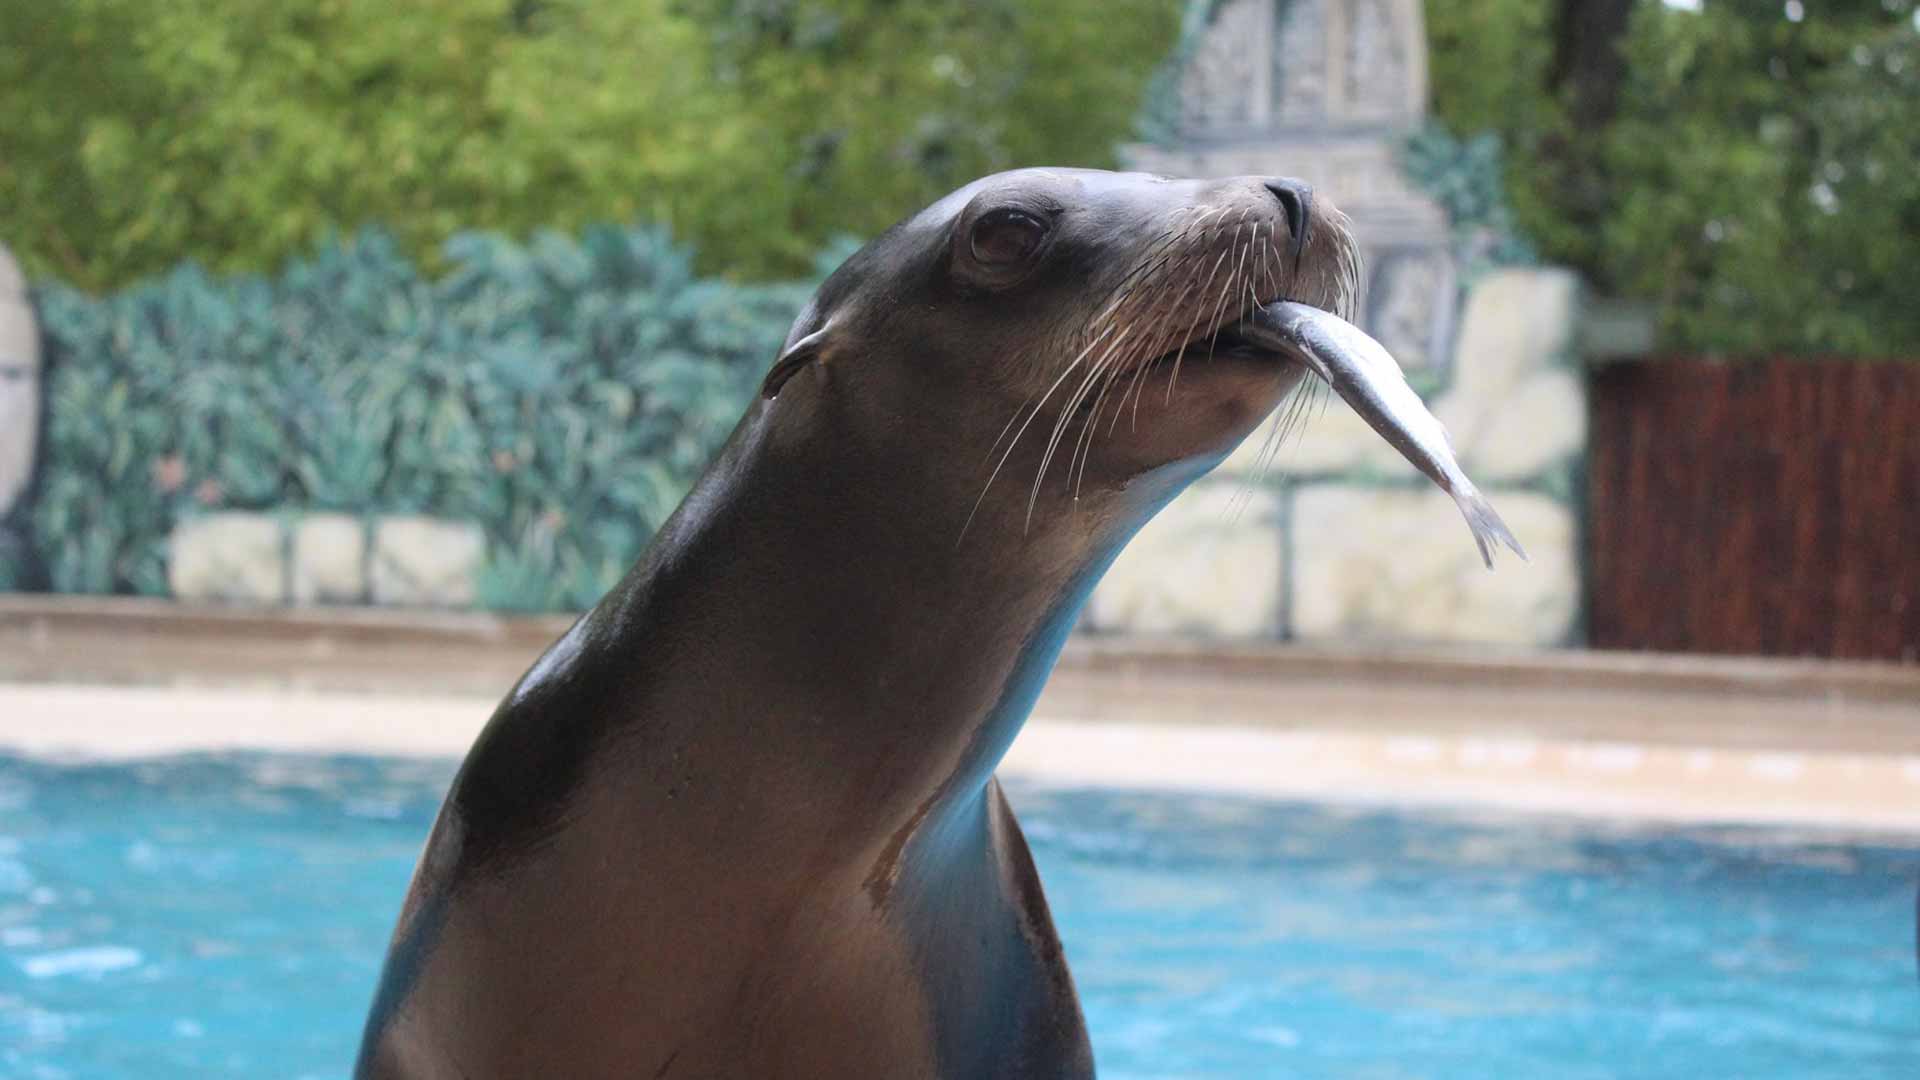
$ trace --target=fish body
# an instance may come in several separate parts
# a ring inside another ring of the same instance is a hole
[[[1405,458],[1451,496],[1468,523],[1484,563],[1491,568],[1494,549],[1503,543],[1524,560],[1528,557],[1504,522],[1459,466],[1444,428],[1409,386],[1398,364],[1381,344],[1354,325],[1325,310],[1292,301],[1280,301],[1256,308],[1235,329],[1249,343],[1299,359],[1324,381]]]

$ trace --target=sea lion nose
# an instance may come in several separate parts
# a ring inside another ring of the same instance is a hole
[[[1297,262],[1304,247],[1310,225],[1310,217],[1313,192],[1308,184],[1295,178],[1277,177],[1264,180],[1264,185],[1278,200],[1286,216],[1290,231],[1289,255]]]

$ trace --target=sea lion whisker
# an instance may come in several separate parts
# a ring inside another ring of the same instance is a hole
[[[1201,291],[1192,310],[1192,319],[1187,320],[1187,329],[1179,334],[1180,349],[1175,351],[1171,368],[1176,378],[1181,365],[1200,330],[1200,323],[1206,319],[1206,295],[1227,256],[1227,252],[1221,252],[1205,275],[1197,273],[1188,274],[1187,287],[1181,294],[1181,302],[1187,302],[1187,296],[1197,288]],[[1126,422],[1139,430],[1140,416],[1140,398],[1146,397],[1146,380],[1142,379],[1139,392],[1133,399],[1133,419]],[[1156,361],[1142,369],[1142,375],[1152,375],[1152,369],[1161,365]],[[1173,378],[1167,381],[1167,401],[1173,399]],[[1199,252],[1200,259],[1206,258],[1206,252]]]
[[[1252,235],[1241,258],[1242,281],[1245,286],[1248,297],[1250,307],[1257,307],[1261,303],[1253,288],[1253,275],[1245,273],[1246,260],[1252,256],[1255,246],[1259,243],[1260,225],[1255,222]]]
[[[1190,225],[1169,225],[1152,239],[1144,244],[1145,251],[1121,279],[1119,283],[1126,283],[1134,280],[1158,265],[1156,258],[1177,251],[1183,241],[1192,231]]]
[[[1256,457],[1254,468],[1246,478],[1240,493],[1244,498],[1243,505],[1250,503],[1252,495],[1264,482],[1268,471],[1276,459],[1290,433],[1299,430],[1309,408],[1304,403],[1310,400],[1312,382],[1303,381],[1290,390],[1282,407],[1275,412],[1274,419]]]
[[[1100,359],[1093,364],[1073,395],[1063,406],[1038,469],[1027,507],[1026,524],[1030,528],[1033,510],[1050,464],[1066,426],[1082,401],[1088,388],[1105,361],[1132,331],[1134,327],[1128,327],[1110,343]]]
[[[1117,424],[1121,413],[1127,411],[1127,399],[1131,394],[1134,398],[1134,404],[1131,412],[1130,431],[1137,431],[1137,411],[1140,397],[1135,390],[1141,386],[1146,375],[1161,360],[1151,357],[1145,363],[1137,364],[1130,376],[1128,385],[1117,402],[1114,418],[1108,433],[1110,437]]]
[[[1195,307],[1193,317],[1180,337],[1181,343],[1172,360],[1172,368],[1176,373],[1186,351],[1194,341],[1205,310],[1203,298]],[[1189,279],[1188,293],[1197,285],[1201,285],[1202,297],[1218,268],[1218,259],[1216,265],[1208,274],[1204,282],[1197,274]],[[1137,430],[1137,411],[1144,392],[1145,384],[1144,379],[1140,385],[1140,390],[1135,396],[1129,430]],[[1155,362],[1142,369],[1142,375],[1150,374],[1150,369],[1159,365]],[[1169,395],[1170,401],[1172,380],[1170,378]]]
[[[1033,405],[1025,421],[1014,435],[991,472],[970,510],[956,541],[956,546],[963,541],[969,528],[992,485],[1010,458],[1020,439],[1044,407],[1046,402],[1072,372],[1112,329],[1108,327],[1075,357]],[[1016,410],[1015,419],[1019,418],[1021,410]]]
[[[1190,228],[1196,228],[1211,219],[1223,215],[1229,208],[1226,204],[1209,207],[1205,212],[1201,214],[1188,224]]]
[[[1155,315],[1156,342],[1164,341],[1170,344],[1173,338],[1164,328],[1178,312],[1196,284],[1196,279],[1189,275],[1185,286],[1176,294],[1171,293],[1170,298],[1152,311]],[[1128,388],[1119,399],[1109,436],[1117,425],[1120,414],[1125,408],[1127,398],[1140,383],[1149,364],[1135,365]],[[1136,395],[1130,430],[1137,430],[1137,416],[1138,398]],[[1184,349],[1186,340],[1182,338],[1180,348]]]
[[[1311,407],[1306,404],[1318,380],[1307,380],[1296,384],[1276,411],[1256,457],[1254,467],[1244,479],[1244,483],[1236,495],[1250,502],[1252,494],[1265,479],[1267,472],[1277,457],[1288,434],[1301,429],[1300,424]]]
[[[1138,367],[1127,392],[1133,396],[1133,404],[1130,412],[1129,431],[1138,431],[1138,408],[1143,397],[1148,378],[1154,369],[1160,366],[1165,357],[1163,356]],[[1194,317],[1188,321],[1185,331],[1177,336],[1179,344],[1173,352],[1172,367],[1177,368],[1185,352],[1192,342],[1194,332],[1199,324],[1199,311],[1197,307]],[[1191,278],[1182,293],[1183,304],[1186,296],[1192,293],[1199,279]],[[1168,318],[1177,317],[1177,309]],[[1124,393],[1121,401],[1124,407],[1126,397]]]
[[[1086,457],[1092,446],[1091,432],[1096,430],[1101,408],[1112,387],[1127,370],[1139,362],[1155,341],[1151,327],[1145,336],[1137,341],[1135,346],[1123,356],[1117,357],[1106,366],[1099,392],[1094,398],[1074,449],[1074,454],[1070,461],[1070,475],[1074,474],[1074,464],[1078,464],[1079,472],[1074,484],[1074,496],[1077,501],[1084,474]]]
[[[1156,272],[1164,266],[1187,257],[1186,253],[1178,250],[1183,235],[1170,238],[1158,249],[1149,252],[1144,261],[1128,272],[1114,288],[1111,300],[1101,312],[1094,317],[1094,321],[1110,316],[1147,281],[1147,272]]]
[[[1265,464],[1270,460],[1290,423],[1304,389],[1299,383],[1295,385],[1274,411],[1256,456],[1254,468],[1234,496],[1236,500],[1243,498],[1250,500],[1253,490],[1264,477]]]
[[[1255,477],[1262,479],[1284,450],[1286,437],[1292,436],[1297,447],[1303,439],[1307,424],[1314,419],[1316,401],[1322,416],[1332,392],[1325,382],[1316,378],[1305,380],[1297,395],[1300,399],[1297,410],[1288,419],[1286,429],[1280,433],[1271,453],[1266,455],[1264,461],[1258,463]]]
[[[1278,299],[1281,293],[1274,265],[1277,261],[1271,243],[1262,249],[1262,263],[1264,278],[1267,284],[1270,297]],[[1277,229],[1274,233],[1277,239]]]
[[[1027,515],[1027,522],[1030,527],[1032,514],[1036,506],[1039,493],[1044,484],[1044,477],[1074,417],[1080,414],[1087,395],[1098,378],[1105,359],[1091,368],[1073,395],[1064,403],[1060,416],[1056,421],[1030,493]],[[1070,456],[1069,467],[1069,482],[1072,474],[1072,460]]]
[[[1303,425],[1311,411],[1315,385],[1320,385],[1317,380],[1302,380],[1289,395],[1287,406],[1273,434],[1271,452],[1265,455],[1269,461],[1278,454],[1288,435],[1303,429]]]
[[[1069,459],[1068,474],[1073,490],[1072,498],[1077,504],[1084,479],[1087,455],[1093,445],[1089,434],[1096,428],[1100,410],[1108,393],[1122,370],[1136,359],[1142,345],[1149,343],[1151,339],[1142,339],[1134,348],[1104,364],[1099,388],[1086,412],[1081,431],[1075,442]]]
[[[956,539],[956,546],[963,542],[970,527],[993,484],[1010,458],[1020,439],[1045,407],[1046,402],[1071,373],[1071,367],[1063,373],[1032,406],[1031,410],[1026,412],[1026,418],[993,468],[970,510]],[[1021,415],[1016,412],[1015,420]]]
[[[1265,303],[1280,298],[1281,289],[1275,267],[1278,260],[1275,254],[1274,243],[1277,239],[1277,228],[1269,224],[1268,231],[1268,242],[1260,248],[1260,276],[1265,289]]]
[[[1156,353],[1164,348],[1164,316],[1158,314],[1166,307],[1163,300],[1160,305],[1150,307],[1141,315],[1140,322],[1148,326],[1148,330],[1125,355],[1118,357],[1108,365],[1100,390],[1093,402],[1075,447],[1074,458],[1070,460],[1069,475],[1074,476],[1074,459],[1078,461],[1078,471],[1074,483],[1074,500],[1078,500],[1097,429],[1099,416],[1107,395],[1123,375],[1140,370]],[[1124,408],[1125,397],[1125,391],[1115,404],[1114,425]]]
[[[1118,307],[1151,272],[1155,271],[1169,259],[1173,257],[1171,253],[1177,246],[1178,236],[1168,235],[1158,246],[1150,249],[1142,259],[1117,282],[1111,291],[1112,300],[1101,314],[1106,314]]]
[[[1185,351],[1184,345],[1177,356],[1176,355],[1169,381],[1166,399],[1167,403],[1171,402],[1174,386],[1177,381],[1181,360]],[[1207,285],[1211,286],[1221,267],[1226,261],[1232,249],[1222,249],[1212,269],[1208,272]],[[1193,326],[1197,328],[1201,321],[1197,314]],[[1217,318],[1221,304],[1215,304],[1215,317]],[[1220,303],[1224,304],[1225,292],[1223,289]]]
[[[1140,321],[1153,323],[1153,328],[1149,333],[1148,341],[1172,343],[1174,339],[1162,328],[1192,291],[1197,279],[1193,274],[1187,274],[1185,286],[1169,300],[1164,298],[1147,308]],[[1117,403],[1114,421],[1116,426],[1120,412],[1124,410],[1127,396],[1139,385],[1150,364],[1138,364],[1140,356],[1151,355],[1151,351],[1143,345],[1128,365],[1117,365],[1113,373],[1114,378],[1127,373],[1125,367],[1131,367],[1132,381]],[[1196,254],[1189,249],[1163,260],[1163,265],[1177,265],[1194,261]],[[1138,399],[1136,395],[1134,414],[1136,426]]]
[[[1212,328],[1209,344],[1208,357],[1210,361],[1217,348],[1217,341],[1227,300],[1235,293],[1236,268],[1230,262],[1227,279],[1223,283],[1210,320]],[[1180,367],[1177,359],[1170,375],[1165,403],[1170,404],[1177,383]],[[1238,237],[1239,227],[1245,220],[1235,224],[1235,237],[1222,252],[1223,256],[1235,253],[1238,249]]]
[[[1072,499],[1077,505],[1085,476],[1085,470],[1092,446],[1092,433],[1096,430],[1100,411],[1107,395],[1126,363],[1138,358],[1130,354],[1124,361],[1116,361],[1108,365],[1105,376],[1082,424],[1082,430],[1076,441],[1069,459],[1068,475],[1072,486]]]
[[[1130,431],[1138,431],[1138,408],[1144,397],[1144,392],[1154,372],[1166,367],[1171,363],[1165,355],[1161,355],[1140,366],[1134,380],[1129,386],[1128,393],[1132,394],[1133,402],[1129,417]],[[1122,395],[1120,406],[1125,407],[1126,395]]]
[[[983,461],[992,460],[994,454],[999,450],[1001,443],[1019,420],[1028,407],[1028,402],[1023,402],[1014,412],[984,456]]]

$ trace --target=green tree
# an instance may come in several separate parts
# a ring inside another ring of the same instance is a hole
[[[1455,131],[1494,130],[1506,144],[1507,184],[1517,220],[1547,259],[1579,267],[1604,290],[1657,302],[1670,346],[1716,352],[1920,356],[1920,308],[1906,295],[1920,268],[1920,170],[1920,23],[1913,0],[1783,3],[1778,0],[1704,0],[1697,11],[1637,0],[1618,42],[1585,46],[1585,60],[1569,60],[1554,38],[1574,0],[1430,0],[1434,111]]]
[[[785,264],[797,266],[815,249],[824,219],[834,228],[869,235],[891,224],[901,213],[987,172],[1035,164],[1112,166],[1117,143],[1131,132],[1151,76],[1177,39],[1181,0],[971,0],[688,0],[705,24],[714,27],[720,77],[738,88],[768,151],[778,156],[778,176],[755,194],[764,215],[753,238],[781,252]]]
[[[321,0],[224,0],[159,5],[140,0],[65,0],[56,4],[13,3],[0,26],[0,232],[33,271],[97,289],[158,271],[188,257],[222,269],[265,269],[332,233],[380,222],[431,265],[443,240],[461,229],[574,229],[591,222],[645,220],[670,226],[701,252],[703,269],[759,278],[799,275],[830,236],[871,232],[971,175],[1020,163],[1107,164],[1173,31],[1174,0],[1062,0],[1045,8],[1004,0],[963,6],[932,0]]]
[[[1920,310],[1911,301],[1910,284],[1920,272],[1920,174],[1913,168],[1920,135],[1920,40],[1910,0],[1819,5],[1821,14],[1790,18],[1779,3],[1721,0],[1696,13],[1643,4],[1627,41],[1628,72],[1619,118],[1604,133],[1604,153],[1619,183],[1610,226],[1597,252],[1597,266],[1620,290],[1659,300],[1675,341],[1722,351],[1920,355]]]

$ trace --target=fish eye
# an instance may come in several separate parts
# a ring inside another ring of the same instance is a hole
[[[969,243],[974,258],[985,266],[1009,266],[1029,258],[1037,251],[1049,231],[1047,225],[1034,215],[1018,209],[1004,208],[985,213],[973,228]]]

